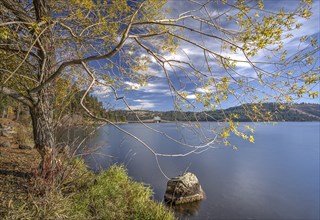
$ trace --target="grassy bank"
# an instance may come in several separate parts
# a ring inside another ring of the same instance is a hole
[[[95,174],[89,171],[82,160],[77,159],[59,160],[61,161],[56,170],[45,176],[39,173],[37,168],[40,161],[39,155],[35,149],[20,149],[16,143],[15,138],[5,138],[0,139],[11,144],[7,147],[0,147],[0,219],[98,219],[174,219],[173,213],[167,210],[165,206],[160,203],[155,202],[152,198],[152,190],[146,187],[142,184],[134,181],[128,176],[125,168],[121,166],[111,166],[108,170]]]
[[[66,178],[59,188],[53,188],[45,190],[41,188],[43,183],[39,183],[33,193],[29,193],[27,199],[23,201],[17,201],[8,211],[4,219],[174,219],[173,214],[168,211],[163,205],[152,200],[152,192],[150,188],[147,188],[140,183],[134,182],[127,174],[125,168],[118,166],[112,166],[107,170],[97,175],[88,172],[82,161],[77,161],[72,165],[74,170],[72,174]]]

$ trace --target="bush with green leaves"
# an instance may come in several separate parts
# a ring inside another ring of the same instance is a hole
[[[93,184],[86,189],[76,194],[73,198],[75,206],[73,207],[75,213],[79,213],[83,212],[85,218],[90,219],[94,218],[101,219],[174,219],[174,215],[166,209],[161,204],[151,200],[152,194],[152,190],[146,187],[142,184],[134,181],[128,176],[124,167],[120,166],[111,166],[108,170],[101,173],[97,176]],[[86,213],[82,211],[86,209]]]

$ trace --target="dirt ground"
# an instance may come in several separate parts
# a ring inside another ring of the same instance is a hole
[[[40,161],[40,157],[35,149],[27,150],[29,149],[19,149],[15,135],[7,137],[0,136],[0,142],[6,141],[10,143],[10,147],[0,147],[0,218],[4,214],[6,209],[11,206],[13,201],[17,199],[25,199],[27,194],[30,182],[29,181],[32,174],[38,166]],[[15,122],[8,119],[4,119],[0,118],[0,123],[4,125],[8,125],[12,127],[22,126]]]

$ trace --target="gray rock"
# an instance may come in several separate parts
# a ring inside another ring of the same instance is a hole
[[[10,143],[7,141],[1,141],[0,143],[0,147],[2,147],[6,148],[10,147]]]
[[[19,144],[18,148],[21,149],[26,150],[30,150],[33,148],[31,146],[24,144]]]
[[[188,172],[181,176],[175,177],[170,179],[167,184],[167,187],[164,198],[167,203],[177,204],[188,203],[196,201],[199,201],[203,199],[205,194],[196,176],[192,173]]]

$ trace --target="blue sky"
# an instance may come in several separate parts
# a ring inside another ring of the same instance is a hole
[[[134,73],[137,74],[148,74],[150,79],[146,85],[142,86],[123,77],[122,81],[123,85],[117,90],[119,97],[123,95],[132,109],[141,110],[150,110],[165,111],[174,109],[173,101],[175,97],[173,96],[167,79],[160,67],[156,63],[152,58],[147,70]],[[196,108],[190,110],[200,111],[205,108],[195,102],[195,93],[215,93],[214,88],[210,87],[205,88],[199,83],[195,84],[195,79],[191,76],[185,74],[176,67],[175,71],[169,70],[169,76],[176,89],[187,94],[187,100],[194,104]],[[313,6],[313,14],[309,20],[298,19],[304,25],[298,30],[292,31],[293,37],[285,41],[285,46],[289,55],[298,49],[303,47],[300,42],[300,38],[305,35],[312,35],[319,39],[319,1],[315,0]],[[181,42],[175,54],[165,53],[164,57],[168,59],[176,59],[191,63],[205,73],[207,72],[202,50],[186,42]],[[125,105],[122,100],[115,100],[114,95],[111,89],[105,86],[97,85],[93,93],[103,102],[105,106],[118,109],[126,109]],[[213,41],[209,38],[204,37],[199,40],[196,34],[189,32],[184,32],[186,37],[215,51],[222,55],[229,56],[234,59],[243,60],[242,54],[229,54],[221,49],[219,41]],[[171,9],[169,16],[173,18],[184,12],[199,8],[196,4],[186,0],[170,0],[166,6]],[[300,2],[293,0],[287,1],[265,0],[265,9],[269,11],[274,11],[283,8],[286,10],[292,10]],[[252,68],[246,63],[237,63],[237,71],[242,74],[254,78],[255,74]],[[210,60],[210,65],[214,70],[215,77],[222,77],[224,74],[224,70],[220,68],[214,60]],[[215,5],[208,8],[210,15],[216,15],[223,10],[223,6]],[[240,102],[231,97],[227,102],[223,103],[223,108],[239,105]],[[262,51],[254,58],[254,61],[264,61],[266,58],[266,53]],[[199,22],[186,20],[184,24],[195,28],[199,28]],[[270,90],[259,85],[258,83],[252,82],[252,86],[269,94]],[[297,101],[300,102],[312,102],[319,103],[319,99],[312,99],[304,98]],[[243,102],[249,101],[239,89],[239,96]],[[138,51],[140,57],[149,56],[142,51]],[[269,65],[261,65],[261,68],[269,69]],[[319,90],[319,85],[314,89]],[[189,12],[192,13],[203,13],[201,12]],[[258,96],[263,94],[258,92]],[[119,56],[114,59],[120,59]],[[129,40],[128,44],[132,43]]]

